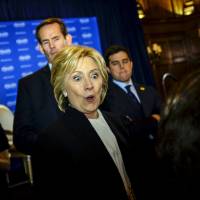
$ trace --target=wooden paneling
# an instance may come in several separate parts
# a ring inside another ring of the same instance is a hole
[[[177,1],[169,0],[144,0],[140,2],[145,6],[146,11],[148,11],[145,18],[141,21],[143,26],[146,45],[154,43],[161,45],[162,51],[159,61],[155,63],[152,63],[152,67],[157,86],[161,94],[164,95],[163,87],[162,82],[162,78],[165,73],[169,73],[174,75],[179,81],[187,74],[196,69],[200,67],[200,15],[198,11],[200,2],[200,0],[195,0],[195,10],[196,12],[189,16],[178,16],[174,14],[165,13],[170,11],[171,7],[174,9],[181,5],[182,0],[175,0]],[[177,83],[169,78],[166,82],[168,92],[170,92],[173,85]],[[172,5],[172,3],[176,3],[176,5]],[[163,12],[163,8],[165,11],[167,12]],[[150,13],[154,13],[153,15]]]

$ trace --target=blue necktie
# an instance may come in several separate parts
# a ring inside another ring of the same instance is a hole
[[[132,99],[135,103],[140,104],[137,99],[133,92],[132,92],[130,88],[131,88],[131,85],[129,85],[125,86],[125,87],[127,91],[127,93]]]

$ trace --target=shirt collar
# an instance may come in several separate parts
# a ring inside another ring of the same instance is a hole
[[[52,65],[53,64],[49,63],[48,64],[50,70],[51,72],[52,66]]]
[[[119,81],[113,79],[113,82],[121,88],[126,91],[125,87],[128,85],[133,85],[133,83],[131,79],[130,79],[128,83],[123,82]]]

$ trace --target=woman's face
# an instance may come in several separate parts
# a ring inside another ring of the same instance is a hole
[[[87,118],[97,118],[97,110],[100,104],[102,90],[103,80],[98,67],[95,63],[92,58],[88,57],[85,57],[80,59],[76,68],[72,73],[66,75],[65,80],[65,88],[64,95],[66,96],[65,92],[67,93],[68,99],[71,105],[76,109],[85,114]]]

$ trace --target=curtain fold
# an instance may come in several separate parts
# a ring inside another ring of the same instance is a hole
[[[63,18],[80,17],[87,17],[96,16],[98,21],[100,36],[102,51],[104,54],[105,49],[109,46],[113,44],[119,44],[129,48],[133,58],[134,62],[134,80],[135,80],[141,83],[149,84],[155,86],[155,84],[150,64],[147,53],[144,39],[144,35],[141,23],[137,16],[136,4],[136,0],[66,0],[36,0],[32,1],[24,0],[0,0],[0,20],[3,21],[18,20],[41,19],[49,17],[59,17]]]

